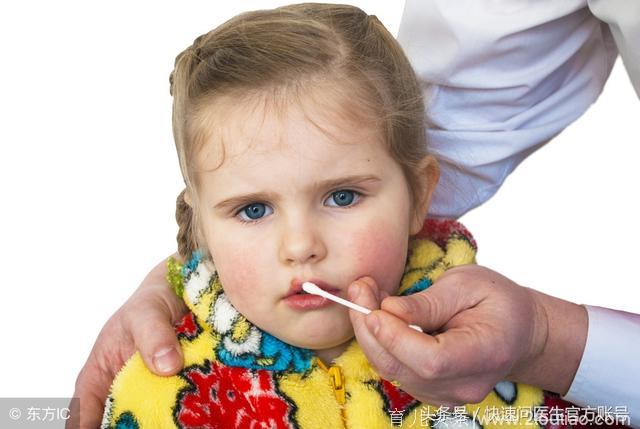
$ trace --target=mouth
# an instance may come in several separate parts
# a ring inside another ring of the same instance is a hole
[[[326,291],[332,294],[338,294],[341,290],[333,287],[322,281],[318,279],[303,280],[295,279],[291,282],[291,286],[285,298],[295,295],[310,295],[302,289],[302,285],[306,280],[315,284],[321,289]]]
[[[334,305],[333,301],[321,296],[310,294],[302,290],[302,282],[307,281],[312,282],[323,290],[335,295],[339,294],[341,290],[333,287],[322,281],[317,279],[301,280],[295,279],[291,282],[291,286],[287,295],[283,298],[283,302],[290,308],[295,311],[303,312],[319,310]]]

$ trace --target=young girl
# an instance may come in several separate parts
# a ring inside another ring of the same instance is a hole
[[[423,103],[415,76],[399,45],[376,18],[350,6],[304,4],[242,14],[199,38],[177,57],[171,80],[174,136],[186,189],[179,199],[179,250],[185,264],[171,259],[168,279],[191,311],[176,327],[186,366],[177,376],[162,378],[148,372],[139,354],[134,355],[116,377],[104,412],[103,428],[132,428],[204,427],[213,428],[349,428],[421,427],[446,421],[443,411],[412,398],[391,381],[380,379],[356,343],[347,308],[301,291],[302,282],[309,281],[345,299],[347,286],[362,277],[370,277],[388,294],[411,294],[425,289],[448,267],[475,262],[475,242],[461,225],[445,221],[423,221],[438,174],[437,163],[426,153]],[[548,405],[552,398],[532,387],[503,381],[480,403],[457,408],[454,417],[467,425],[500,426],[505,419],[486,420],[486,410],[513,407],[527,411],[511,416],[511,424],[536,425],[532,407]]]

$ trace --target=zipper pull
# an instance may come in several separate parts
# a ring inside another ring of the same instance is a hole
[[[344,379],[340,367],[336,366],[332,366],[327,369],[332,381],[335,396],[339,404],[344,405],[346,401],[346,393]]]

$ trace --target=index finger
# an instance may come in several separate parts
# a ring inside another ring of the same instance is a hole
[[[65,425],[65,429],[90,428],[99,427],[101,423],[104,411],[106,400],[113,377],[106,373],[94,367],[91,363],[87,363],[81,372],[76,382],[76,386],[73,398],[69,407],[69,418]]]
[[[377,318],[379,327],[375,336],[376,341],[388,353],[421,377],[426,380],[432,380],[450,378],[457,378],[479,373],[483,371],[485,363],[491,361],[488,355],[493,352],[482,345],[481,333],[469,327],[452,328],[433,336],[423,333],[419,333],[408,327],[405,321],[387,312],[382,310],[374,312],[366,317]]]

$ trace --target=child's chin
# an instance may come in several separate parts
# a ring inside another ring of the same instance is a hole
[[[331,318],[335,323],[327,323],[326,317],[325,320],[315,320],[313,321],[305,320],[301,323],[291,324],[285,328],[276,330],[265,329],[265,331],[276,337],[286,343],[297,347],[314,350],[319,350],[332,348],[350,342],[354,337],[354,332],[349,320],[342,320],[338,318]]]
[[[353,333],[338,338],[334,337],[330,338],[322,337],[324,338],[313,338],[312,336],[308,336],[303,339],[283,340],[286,342],[297,347],[309,349],[316,351],[331,349],[343,345],[347,345],[354,337]]]

